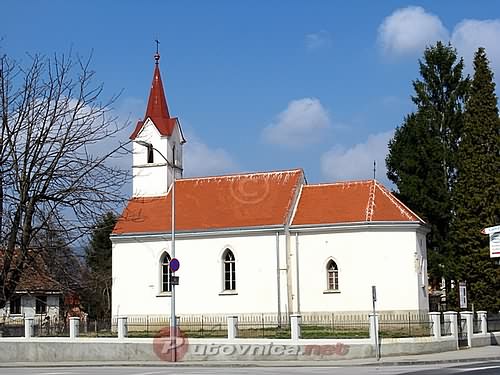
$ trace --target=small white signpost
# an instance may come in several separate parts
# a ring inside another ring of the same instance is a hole
[[[485,228],[481,231],[481,233],[490,235],[489,236],[490,246],[490,257],[493,258],[500,258],[500,225],[499,225],[491,227]]]
[[[466,282],[459,282],[459,296],[460,308],[462,309],[466,309],[467,307],[467,293]]]

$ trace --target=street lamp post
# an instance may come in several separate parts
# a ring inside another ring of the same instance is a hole
[[[150,143],[145,141],[138,140],[134,142],[142,146],[155,151],[161,156],[172,170],[171,209],[171,259],[175,259],[175,179],[175,144],[173,147],[172,157],[173,161],[172,163],[157,149]],[[175,284],[173,281],[175,275],[175,271],[170,268],[171,276],[170,284],[171,290],[171,302],[170,325],[170,347],[172,354],[172,361],[176,362],[176,338],[177,334],[176,323],[175,288]]]
[[[176,319],[175,292],[175,287],[176,283],[173,282],[175,271],[171,267],[171,308],[170,331],[170,336],[172,355],[172,361],[176,363],[176,351],[177,345],[176,338],[177,334]],[[175,145],[173,146],[172,159],[173,161],[171,165],[172,169],[171,210],[171,222],[172,226],[171,231],[171,248],[172,256],[171,260],[175,258],[175,182],[176,178],[175,173]],[[166,159],[168,165],[168,160]]]

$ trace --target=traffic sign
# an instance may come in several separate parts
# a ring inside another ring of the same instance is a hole
[[[500,232],[500,225],[495,226],[489,227],[483,229],[481,232],[481,233],[486,234],[490,234],[498,232]]]
[[[169,266],[172,272],[176,272],[179,268],[180,267],[180,263],[178,259],[176,258],[172,258],[169,263]]]
[[[500,258],[500,225],[489,227],[482,229],[481,233],[489,235],[490,258]]]
[[[490,251],[490,258],[500,258],[500,232],[489,233]]]

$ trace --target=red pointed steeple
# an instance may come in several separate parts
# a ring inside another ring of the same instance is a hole
[[[146,113],[145,118],[150,117],[155,123],[155,119],[161,119],[170,118],[161,78],[159,67],[159,55],[158,52],[155,56],[155,66],[153,80],[152,84]]]
[[[150,118],[162,136],[171,136],[178,118],[171,118],[169,114],[167,103],[164,91],[159,68],[159,62],[160,56],[157,51],[155,55],[155,65],[154,74],[147,107],[146,113],[143,121],[138,121],[136,128],[130,138],[131,139],[135,139],[140,130],[147,119]]]

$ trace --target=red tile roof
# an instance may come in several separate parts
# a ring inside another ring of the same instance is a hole
[[[134,131],[130,137],[130,139],[135,139],[142,127],[145,121],[149,118],[151,119],[162,136],[171,136],[174,130],[177,119],[176,117],[172,118],[170,117],[161,77],[158,63],[155,64],[154,74],[147,107],[146,113],[143,121],[138,121],[138,122]]]
[[[395,197],[391,192],[375,180],[343,182],[329,184],[305,185],[302,190],[299,203],[291,225],[336,224],[340,223],[392,221],[423,222],[420,218]]]
[[[177,180],[175,187],[176,219],[176,231],[198,231],[231,228],[284,225],[293,207],[294,198],[299,189],[303,179],[303,171],[298,169],[285,171],[257,173]],[[136,198],[131,199],[114,229],[113,234],[164,232],[171,232],[171,190],[167,196]]]
[[[29,253],[30,259],[28,264],[23,271],[19,282],[16,288],[16,292],[20,293],[23,292],[62,292],[62,286],[51,276],[42,252],[36,252],[30,251]],[[0,269],[3,268],[4,251],[0,249]],[[14,255],[15,260],[18,255]],[[12,263],[11,267],[13,267]]]

